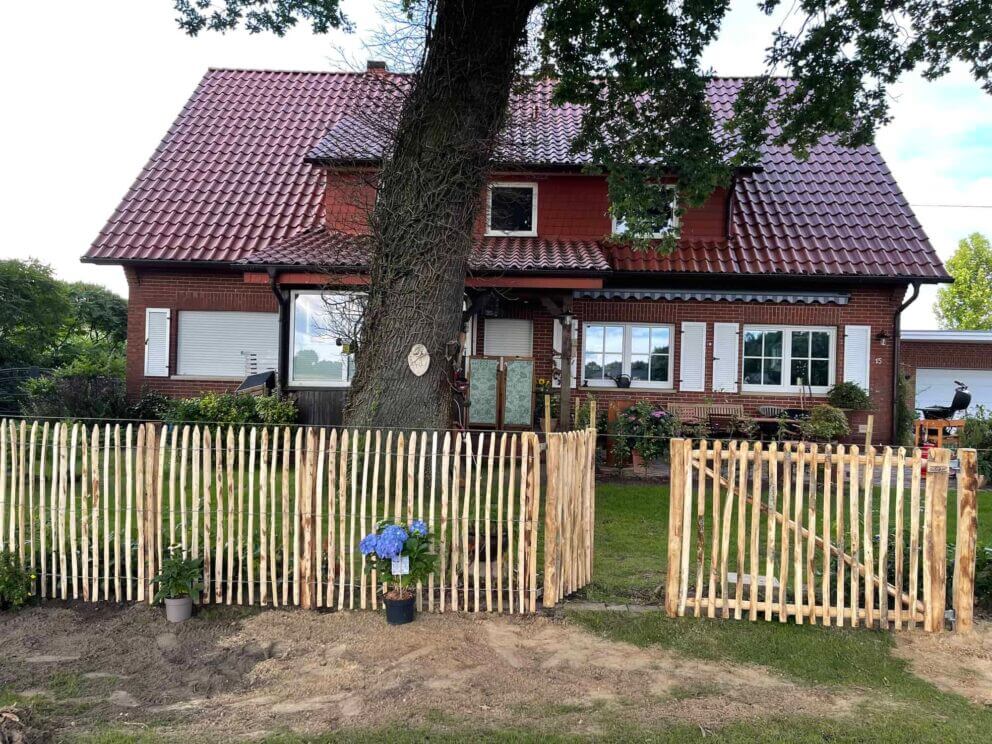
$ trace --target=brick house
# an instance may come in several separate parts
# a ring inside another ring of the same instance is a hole
[[[716,190],[702,206],[677,211],[678,195],[671,186],[672,214],[659,215],[659,231],[679,230],[674,253],[637,252],[608,240],[623,227],[611,219],[605,178],[587,173],[587,160],[568,147],[582,112],[550,104],[550,85],[540,84],[512,100],[511,120],[485,194],[466,282],[467,352],[476,356],[533,358],[535,377],[553,378],[561,363],[563,329],[570,327],[573,351],[571,375],[576,395],[668,402],[734,402],[751,412],[764,405],[809,405],[840,380],[854,380],[869,389],[875,406],[875,430],[883,441],[891,430],[900,316],[908,286],[950,280],[876,148],[845,149],[825,140],[802,162],[783,148],[767,147],[759,167],[737,171],[729,188]],[[276,369],[280,387],[297,398],[309,422],[337,423],[353,365],[345,332],[329,334],[328,327],[349,325],[348,293],[360,288],[367,257],[361,240],[383,142],[365,111],[384,111],[406,79],[372,66],[364,74],[210,70],[83,260],[124,266],[129,284],[128,390],[135,397],[145,388],[183,396],[235,387],[249,370]],[[742,80],[713,78],[708,91],[717,118],[728,116]],[[632,379],[629,389],[616,387],[620,374]]]

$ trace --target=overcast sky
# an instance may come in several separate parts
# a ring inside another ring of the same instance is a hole
[[[122,269],[81,264],[79,260],[119,201],[208,67],[322,70],[342,68],[342,56],[360,63],[368,56],[361,43],[378,23],[371,0],[344,0],[346,10],[358,27],[357,33],[317,37],[302,29],[279,39],[270,35],[206,34],[191,40],[176,27],[171,0],[53,0],[5,4],[0,36],[0,95],[5,111],[0,122],[0,258],[33,256],[53,265],[62,278],[98,282],[126,294]],[[879,135],[879,147],[942,258],[950,256],[959,239],[976,230],[992,235],[992,209],[935,207],[921,205],[992,205],[992,101],[962,69],[934,84],[908,78],[896,90],[895,121]],[[763,52],[775,23],[756,11],[756,0],[737,0],[718,42],[709,50],[706,61],[720,75],[748,75],[762,71]],[[925,291],[903,320],[905,328],[936,328],[932,310],[933,290]]]

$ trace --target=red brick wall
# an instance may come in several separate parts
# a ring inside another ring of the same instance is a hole
[[[798,395],[711,392],[713,322],[734,322],[742,324],[771,324],[833,326],[837,328],[835,380],[843,380],[844,348],[843,325],[871,325],[870,395],[874,405],[874,440],[887,443],[891,435],[893,348],[893,314],[901,302],[904,288],[852,289],[849,305],[799,305],[682,301],[678,302],[646,301],[576,300],[572,307],[578,321],[650,322],[675,325],[673,375],[677,381],[680,362],[679,330],[682,321],[707,321],[707,348],[704,392],[689,392],[641,389],[595,388],[579,388],[580,397],[592,392],[603,407],[611,399],[650,400],[660,402],[716,402],[741,403],[752,416],[760,405],[797,406],[800,400]],[[505,317],[531,317],[534,322],[534,352],[537,376],[546,378],[552,375],[553,319],[536,303],[529,305],[507,305],[500,309]],[[477,341],[477,354],[483,349],[484,324],[480,323]],[[888,336],[884,345],[876,338],[883,330]],[[580,330],[577,352],[581,361],[582,334]]]
[[[992,370],[992,344],[980,343],[920,341],[902,341],[900,347],[900,366],[909,379],[910,389],[915,391],[916,369],[963,369]]]
[[[538,236],[547,239],[574,239],[597,240],[608,236],[612,230],[605,177],[577,175],[521,175],[494,176],[493,181],[537,182],[538,186]],[[328,171],[324,201],[325,219],[332,228],[350,233],[365,232],[368,211],[374,203],[374,191],[370,173]],[[726,191],[720,188],[702,206],[688,210],[682,219],[682,235],[687,239],[719,239],[725,236]],[[485,233],[486,211],[482,208],[475,228],[478,235]]]
[[[221,310],[232,311],[277,312],[278,306],[268,285],[250,285],[244,283],[242,273],[220,269],[174,270],[127,268],[125,272],[129,286],[127,359],[126,363],[128,396],[135,399],[145,389],[158,391],[171,396],[186,397],[209,391],[226,391],[236,387],[236,383],[212,380],[180,380],[164,377],[144,377],[145,312],[147,308],[167,308],[172,310],[170,336],[170,370],[176,370],[176,353],[178,312],[182,310]]]

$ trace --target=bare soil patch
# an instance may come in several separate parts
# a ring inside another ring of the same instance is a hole
[[[660,649],[645,649],[601,639],[564,623],[544,618],[525,618],[422,615],[411,625],[390,629],[379,614],[368,612],[323,614],[301,611],[211,609],[188,623],[170,627],[157,609],[50,605],[16,614],[0,626],[0,685],[70,703],[72,724],[81,727],[110,722],[152,723],[161,734],[239,739],[277,730],[313,732],[407,723],[437,726],[439,721],[473,728],[526,726],[556,732],[595,733],[617,720],[651,726],[677,721],[715,727],[729,722],[787,715],[842,716],[859,701],[852,693],[796,685],[759,668],[697,661]]]
[[[958,694],[975,703],[988,706],[992,705],[992,623],[976,621],[973,632],[968,634],[947,633],[930,634],[919,631],[898,633],[896,637],[896,655],[906,660],[914,674],[928,680],[942,690]]]

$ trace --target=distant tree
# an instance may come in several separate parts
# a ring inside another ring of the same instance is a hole
[[[346,417],[354,425],[447,427],[451,400],[450,347],[460,331],[466,269],[482,193],[501,132],[505,130],[510,93],[534,71],[556,80],[555,101],[584,105],[585,115],[574,145],[607,174],[611,203],[621,211],[631,235],[650,233],[657,214],[666,208],[663,191],[654,187],[660,177],[676,179],[682,206],[700,203],[717,185],[728,184],[735,166],[753,164],[764,144],[785,145],[802,154],[825,134],[835,134],[840,144],[865,144],[890,116],[890,89],[902,73],[919,69],[929,80],[945,74],[954,60],[963,62],[986,91],[992,92],[992,18],[988,0],[899,0],[860,2],[841,0],[760,0],[765,13],[784,11],[783,23],[768,42],[768,74],[753,80],[735,102],[735,117],[726,131],[717,127],[705,93],[709,74],[701,65],[702,52],[717,38],[730,0],[673,3],[666,0],[397,0],[411,27],[398,37],[420,42],[414,70],[383,166],[370,222],[370,280]],[[339,0],[174,0],[180,27],[193,35],[207,29],[223,32],[237,27],[283,34],[301,20],[318,33],[348,26]],[[413,343],[424,343],[435,363],[419,378],[407,368],[407,353]],[[784,85],[774,73],[785,73],[795,81]]]
[[[50,350],[63,339],[62,333],[71,308],[64,284],[54,277],[51,267],[31,259],[26,261],[10,260],[0,261],[0,367],[47,365],[51,362]]]
[[[942,328],[958,330],[992,330],[992,247],[988,238],[979,233],[974,233],[961,241],[954,255],[945,264],[955,283],[940,287],[935,305],[938,320]]]

